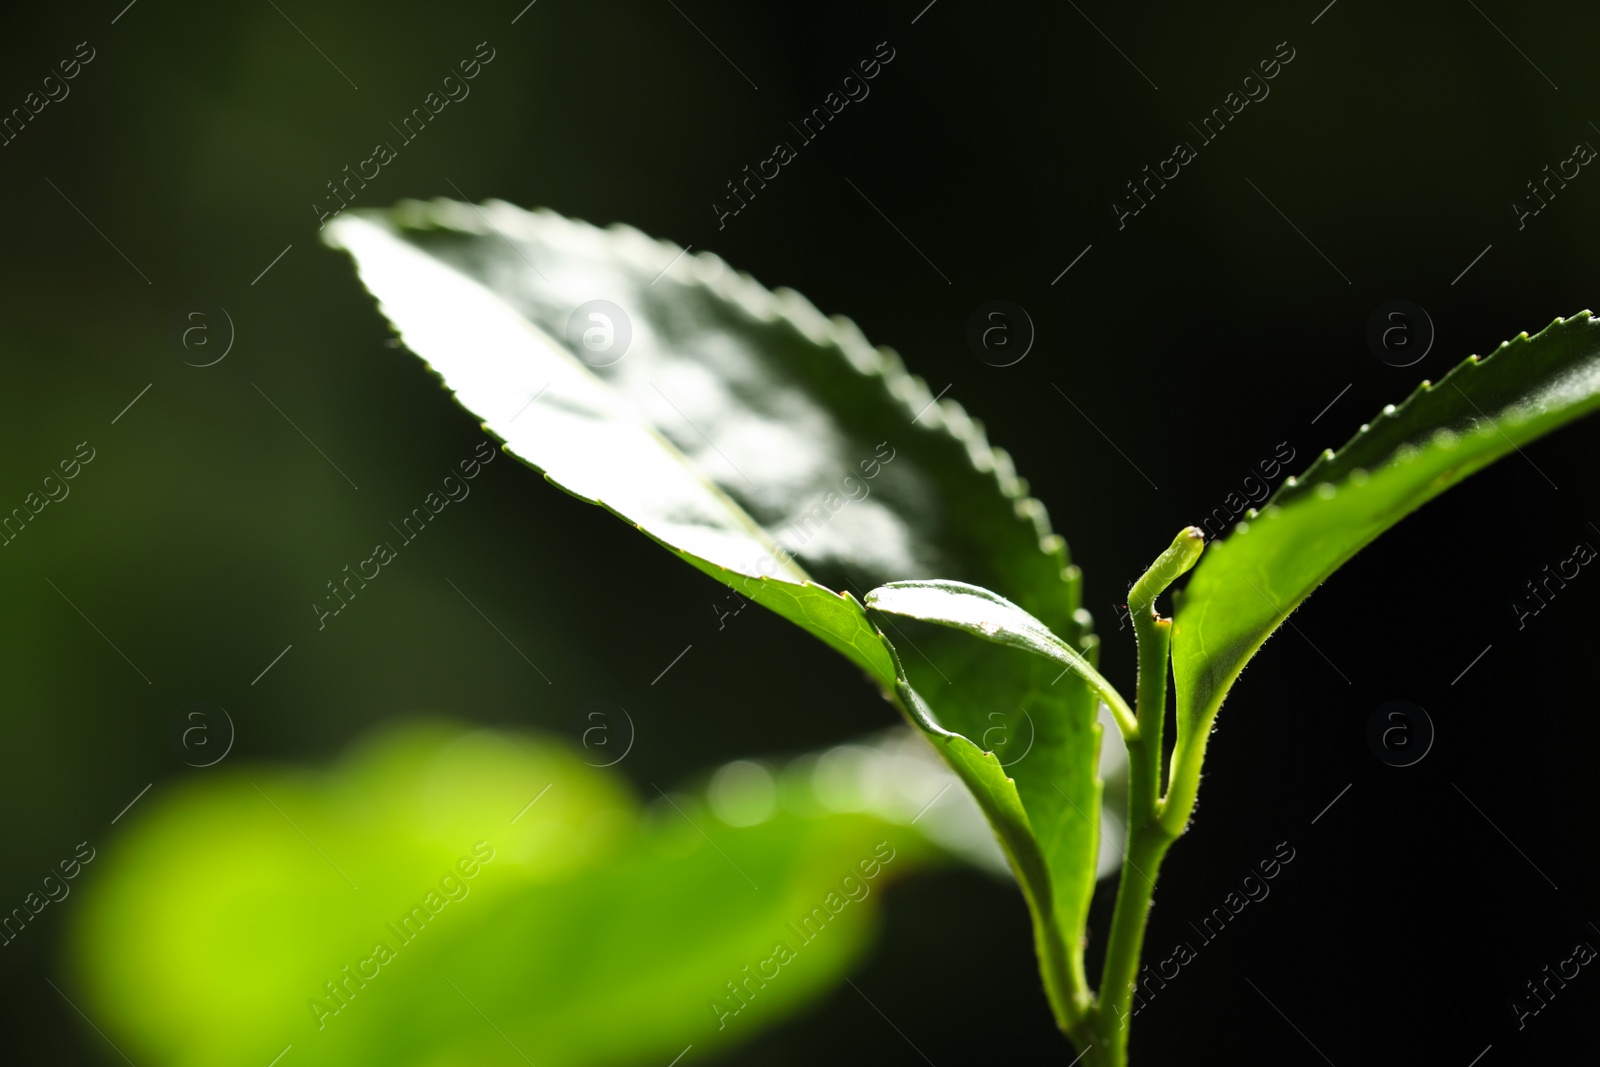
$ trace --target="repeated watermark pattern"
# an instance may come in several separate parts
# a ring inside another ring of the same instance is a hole
[[[72,494],[70,484],[98,454],[93,446],[86,440],[77,444],[71,454],[57,462],[56,470],[43,476],[38,489],[30,489],[23,497],[19,505],[14,507],[0,519],[0,548],[9,547],[50,504],[63,502]]]
[[[584,762],[593,767],[604,768],[614,767],[630,754],[637,738],[637,731],[633,717],[622,704],[599,699],[589,699],[581,706],[575,716],[574,732],[584,753]]]
[[[1257,461],[1252,470],[1240,479],[1236,488],[1230,491],[1217,506],[1208,511],[1197,525],[1202,527],[1209,541],[1227,533],[1247,511],[1264,503],[1272,493],[1274,481],[1286,476],[1297,452],[1286,440],[1275,443],[1271,453]]]
[[[171,749],[185,765],[197,768],[211,767],[221,762],[231,752],[236,736],[236,728],[231,715],[225,708],[211,701],[195,700],[180,707],[170,721],[168,734]]]
[[[1201,117],[1199,125],[1188,122],[1195,135],[1192,143],[1186,136],[1171,147],[1170,154],[1158,162],[1154,169],[1145,163],[1138,177],[1124,181],[1124,196],[1110,199],[1110,207],[1120,230],[1127,228],[1127,220],[1140,214],[1167,184],[1181,176],[1183,168],[1198,158],[1199,150],[1214,142],[1244,111],[1252,103],[1262,103],[1271,96],[1270,84],[1297,55],[1286,39],[1278,43],[1270,57],[1259,60],[1254,70],[1244,76],[1236,89],[1231,89],[1210,112]]]
[[[38,889],[29,891],[18,906],[13,908],[0,919],[0,947],[8,947],[50,904],[64,901],[71,892],[71,883],[96,856],[96,851],[86,839],[76,845],[71,855],[58,861],[57,868],[44,876]]]
[[[1296,857],[1296,850],[1286,841],[1279,841],[1271,854],[1260,859],[1222,899],[1219,904],[1188,924],[1195,938],[1178,942],[1163,959],[1142,965],[1129,1010],[1119,1020],[1119,1025],[1126,1028],[1128,1020],[1142,1012],[1154,998],[1181,974],[1183,968],[1198,958],[1200,950],[1216,941],[1230,925],[1240,917],[1249,905],[1265,901],[1271,893],[1271,884]]]
[[[1419,362],[1429,354],[1434,340],[1434,329],[1431,317],[1422,306],[1406,300],[1394,300],[1378,306],[1369,317],[1367,327],[1367,343],[1374,355],[1384,363],[1397,368],[1409,367]]]
[[[1431,751],[1435,738],[1435,728],[1431,718],[1425,709],[1411,701],[1399,699],[1389,701],[1374,709],[1368,720],[1367,737],[1369,748],[1379,760],[1389,766],[1398,768],[1411,767],[1422,761]]]
[[[430,887],[422,897],[396,918],[382,924],[386,934],[375,939],[369,954],[354,965],[345,964],[335,977],[325,981],[319,994],[307,999],[306,1004],[320,1031],[325,1029],[328,1020],[341,1014],[367,985],[381,976],[383,967],[399,959],[399,952],[424,933],[429,924],[437,920],[450,903],[464,901],[471,893],[470,883],[495,856],[495,850],[488,842],[480,840]]]
[[[486,439],[475,450],[473,456],[458,462],[459,471],[444,476],[439,489],[428,492],[421,502],[402,518],[398,526],[391,522],[400,546],[387,540],[374,544],[371,555],[357,563],[354,570],[346,563],[335,578],[325,582],[329,594],[311,605],[318,622],[318,632],[325,629],[329,618],[336,617],[352,604],[358,593],[380,577],[383,569],[398,558],[399,551],[417,539],[428,526],[451,502],[460,503],[471,494],[469,483],[481,473],[482,467],[493,461],[498,450]]]
[[[218,365],[230,354],[237,337],[237,330],[231,315],[224,306],[215,305],[196,308],[186,306],[177,324],[177,344],[182,350],[182,361],[189,366],[202,369]]]
[[[770,982],[779,978],[783,967],[798,958],[798,951],[822,936],[827,927],[853,902],[864,901],[871,891],[871,883],[898,854],[888,841],[879,842],[872,854],[859,860],[855,868],[838,877],[837,886],[795,921],[788,921],[767,957],[752,965],[746,964],[735,977],[726,980],[723,992],[707,1001],[720,1030],[725,1029],[729,1020],[738,1016]]]
[[[1578,142],[1573,148],[1569,157],[1558,162],[1553,172],[1550,163],[1543,166],[1540,176],[1525,183],[1526,199],[1512,199],[1511,210],[1516,218],[1519,232],[1527,227],[1527,220],[1542,213],[1556,197],[1558,193],[1566,188],[1567,182],[1579,178],[1582,168],[1595,159],[1597,151],[1587,142]]]
[[[1518,595],[1511,600],[1510,607],[1515,617],[1518,631],[1525,629],[1529,619],[1537,616],[1567,589],[1569,583],[1577,579],[1585,566],[1596,558],[1596,550],[1586,540],[1573,546],[1570,555],[1554,564],[1544,564],[1537,577],[1524,580]]]
[[[1194,136],[1185,131],[1165,154],[1158,153],[1155,163],[1118,167],[1117,177],[1129,176],[1109,203],[1117,231],[1127,230],[1130,219],[1138,216],[1253,104],[1264,104],[1274,89],[1284,85],[1275,79],[1294,61],[1297,53],[1287,39],[1276,44],[1270,56],[1234,73],[1227,81],[1227,91],[1210,109],[1182,120]],[[480,840],[470,854],[446,871],[403,913],[383,924],[369,953],[337,971],[305,1002],[317,1031],[326,1026],[371,990],[382,990],[382,973],[403,953],[403,950],[448,910],[449,904],[465,901],[482,866],[494,858],[494,850]],[[875,853],[833,879],[836,887],[777,931],[770,952],[727,972],[732,976],[709,998],[710,1020],[718,1031],[726,1030],[752,1004],[761,998],[772,982],[783,982],[782,972],[818,937],[826,937],[826,928],[852,905],[867,898],[877,877],[896,856],[885,841]],[[310,203],[319,230],[353,203],[387,204],[401,194],[385,195],[381,183],[371,193],[366,189],[451,103],[461,103],[471,94],[471,83],[496,58],[485,39],[470,58],[460,59],[417,104],[388,126],[394,131],[393,139],[385,132],[366,158],[340,167]],[[717,231],[724,230],[729,219],[739,215],[853,103],[866,101],[881,70],[897,58],[888,40],[881,41],[870,57],[859,59],[844,75],[835,74],[829,90],[799,119],[788,123],[794,135],[784,132],[766,157],[752,165],[744,165],[710,201]],[[1279,842],[1270,856],[1264,857],[1239,879],[1211,910],[1196,914],[1189,923],[1193,938],[1186,935],[1164,955],[1158,950],[1148,954],[1149,960],[1135,985],[1135,998],[1124,1020],[1147,1009],[1152,1001],[1253,905],[1262,903],[1277,884],[1275,878],[1296,858],[1287,841]],[[312,605],[319,631],[356,599],[449,504],[462,502],[470,491],[469,483],[498,450],[486,441],[471,460],[464,460],[393,527],[398,541],[384,540],[374,546],[371,554],[353,565],[345,564],[324,582],[326,593],[318,592]],[[1553,560],[1529,578],[1526,574],[1498,574],[1499,595],[1490,597],[1483,621],[1505,627],[1511,621],[1519,632],[1535,625],[1553,627],[1554,621],[1534,622],[1556,600],[1568,597],[1568,586],[1581,581],[1582,572],[1596,554],[1586,535],[1571,548],[1543,557]],[[1581,931],[1575,940],[1555,942],[1538,957],[1549,960],[1536,971],[1532,968],[1500,979],[1495,996],[1504,999],[1519,1033],[1575,986],[1577,997],[1589,996],[1584,987],[1588,964],[1594,960],[1593,938]],[[1508,200],[1517,233],[1525,231],[1555,200],[1562,199],[1564,208],[1576,207],[1568,200],[1584,194],[1586,163],[1594,161],[1595,151],[1584,134],[1568,149],[1538,151],[1535,160],[1552,159],[1507,197],[1508,188],[1496,186],[1484,198],[1493,203],[1495,215],[1504,224],[1504,208]],[[822,533],[841,511],[870,497],[877,473],[894,461],[894,451],[887,440],[818,499],[774,527],[775,555],[763,561],[762,573],[770,573],[773,564],[786,563]],[[991,300],[978,307],[965,321],[965,336],[950,328],[949,345],[959,352],[961,338],[972,356],[991,368],[1015,367],[1035,349],[1035,318],[1016,301]],[[1373,757],[1390,768],[1413,768],[1435,751],[1435,722],[1421,704],[1394,698],[1374,707],[1365,719],[1365,738]],[[202,699],[183,704],[166,721],[166,743],[173,757],[187,768],[202,770],[214,767],[232,753],[238,730],[233,715],[221,704]],[[10,492],[13,507],[0,515],[0,548],[11,546],[53,504],[59,505],[85,484],[74,480],[98,455],[88,439],[77,446],[53,468],[44,468],[45,474],[21,480]],[[1393,368],[1411,368],[1428,356],[1434,346],[1435,328],[1432,316],[1421,305],[1408,300],[1392,300],[1377,306],[1366,321],[1365,343],[1374,358]],[[31,75],[16,91],[16,106],[0,115],[0,147],[8,147],[41,118],[50,104],[62,105],[75,87],[92,86],[96,79],[74,81],[99,55],[87,40],[78,43],[69,58],[62,58],[41,77]],[[595,299],[575,307],[566,326],[566,339],[573,354],[594,369],[613,367],[630,353],[633,327],[628,315],[617,303]],[[1209,540],[1222,537],[1253,508],[1259,508],[1274,489],[1274,483],[1289,473],[1297,451],[1284,440],[1228,487],[1228,494],[1198,520]],[[218,366],[232,354],[238,335],[233,315],[220,304],[192,300],[185,304],[177,325],[177,356],[186,366],[201,369]],[[638,731],[633,716],[621,703],[590,701],[580,706],[575,729],[571,732],[591,767],[613,767],[633,753]],[[22,893],[19,904],[0,918],[0,947],[6,947],[53,903],[62,903],[69,895],[75,881],[97,856],[87,839]],[[1030,754],[1036,730],[1031,717],[1018,708],[1016,712],[992,711],[978,741],[998,756],[1003,767],[1011,767]],[[242,284],[248,278],[251,287],[271,276],[275,282],[297,268],[304,253],[304,239],[293,234],[279,234],[275,240],[261,239],[250,261],[249,271],[237,281]],[[1523,835],[1513,824],[1502,817],[1498,805],[1481,797],[1488,808],[1488,813],[1456,786],[1468,806],[1541,875],[1545,874],[1514,839]],[[955,788],[954,780],[939,779],[915,799],[922,806],[911,821],[932,823],[949,797],[962,798],[962,790]],[[1438,681],[1452,676],[1451,687],[1463,682],[1474,668],[1479,667],[1496,644],[1485,644],[1481,651],[1476,650],[1487,638],[1479,638],[1460,652],[1460,659],[1450,664]],[[719,634],[752,603],[733,586],[709,603]],[[69,190],[76,197],[79,191],[69,182],[66,191],[50,182],[60,196],[148,283],[151,281],[79,206],[80,201],[98,218],[102,211],[87,200],[68,197]],[[1082,277],[1084,267],[1079,267],[1096,244],[1081,236],[1064,245],[1057,263],[1071,259],[1049,284],[1060,282],[1075,268],[1074,282]],[[276,645],[262,649],[247,671],[241,669],[240,682],[264,663],[249,684],[261,682],[296,646],[288,644],[279,652]],[[1351,392],[1352,384],[1334,393],[1349,375],[1342,374],[1327,384],[1323,393],[1320,385],[1314,399],[1319,404],[1325,397],[1333,396],[1311,423],[1316,424]],[[1087,34],[1093,30],[1156,91],[1156,85],[1080,8],[1085,38],[1100,48],[1099,42]],[[752,780],[768,773],[750,762],[727,765],[712,784],[713,807],[717,804],[717,784],[743,775]],[[1247,182],[1310,246],[1317,247],[1278,206],[1280,202],[1299,214],[1289,199],[1281,197],[1276,202],[1248,178],[1236,176],[1234,182]],[[70,599],[62,589],[55,589],[125,659],[122,651],[82,610],[81,603],[99,617],[93,603],[84,599]],[[350,79],[280,7],[277,11],[301,38],[348,82]],[[551,786],[546,785],[535,793],[542,783],[533,783],[526,794],[533,798],[513,817],[513,825],[535,808]],[[114,825],[129,814],[155,787],[146,783],[111,820]],[[1058,384],[1054,387],[1133,466],[1130,458]],[[1486,244],[1449,283],[1452,287],[1469,275],[1495,246]],[[1098,226],[1106,227],[1103,195],[1089,198],[1085,214],[1091,214]],[[1341,327],[1352,350],[1360,351],[1362,335],[1358,318]],[[1043,312],[1041,323],[1051,321],[1032,296],[1003,284],[989,291],[1009,292]],[[694,646],[685,647],[650,681],[651,686],[663,680]],[[1311,822],[1325,818],[1350,792],[1352,785],[1345,785]],[[729,64],[734,64],[681,7],[676,10]],[[518,2],[511,25],[546,8]],[[1513,50],[1523,52],[1481,8],[1476,11]],[[934,10],[936,0],[915,4],[913,26]],[[112,421],[113,426],[152,389],[147,383]],[[1431,696],[1423,696],[1441,715],[1441,722],[1451,723],[1451,709]],[[1163,100],[1172,92],[1171,75],[1150,66],[1168,88],[1160,94]],[[1310,21],[1313,27],[1334,9],[1336,0],[1319,9]],[[701,175],[706,185],[727,174],[725,163],[712,168],[721,173]],[[856,757],[832,751],[826,759],[832,766]],[[1461,258],[1450,265],[1450,273],[1478,247],[1476,244],[1461,250]],[[128,14],[138,0],[119,7],[112,25]],[[295,236],[303,250],[295,258],[284,259],[295,246],[287,237]],[[1254,983],[1249,984],[1282,1016],[1282,1010]],[[1129,621],[1125,604],[1117,612],[1119,629]],[[739,826],[734,814],[718,808],[718,817]],[[1060,380],[1078,397],[1079,391],[1064,373]],[[886,222],[900,232],[872,200],[867,201]],[[20,551],[27,551],[40,539],[37,535],[24,542]],[[279,1062],[295,1047],[288,1044],[271,1063]],[[1413,295],[1431,302],[1436,298],[1427,292],[1414,290]],[[1357,316],[1379,292],[1362,298]],[[1261,181],[1278,198],[1277,181]],[[1523,59],[1548,82],[1546,75],[1523,53]],[[29,151],[38,137],[23,141],[20,151]],[[298,226],[305,226],[303,209],[295,208]],[[861,182],[877,196],[877,186],[864,178]],[[1415,780],[1425,771],[1413,776],[1393,776],[1391,780]],[[146,775],[126,787],[131,795]],[[1088,259],[1086,268],[1093,271],[1100,259]],[[1582,590],[1572,594],[1567,607],[1573,607]],[[686,1045],[674,1065],[696,1046]],[[1108,421],[1105,423],[1120,439],[1124,434]],[[961,304],[951,325],[959,322],[959,312],[972,304]],[[864,200],[868,197],[854,182],[849,183]],[[1150,468],[1166,483],[1168,477],[1154,466]],[[1051,342],[1063,332],[1052,325]],[[1445,756],[1437,755],[1429,767],[1434,769]],[[130,395],[141,384],[134,381],[127,387]],[[218,376],[239,366],[238,358]],[[1153,490],[1156,483],[1137,470]],[[953,386],[947,384],[929,406]],[[69,583],[68,590],[76,598],[79,591]],[[144,672],[127,660],[148,684]],[[119,229],[112,229],[119,240],[126,240]],[[1490,1049],[1485,1049],[1472,1063],[1478,1063]],[[767,79],[758,69],[751,67],[764,83]],[[967,299],[982,298],[982,292],[970,294]],[[1092,404],[1085,404],[1098,417],[1100,413]],[[104,64],[96,68],[97,75],[105,73]],[[1150,63],[1136,47],[1141,62]],[[450,583],[466,600],[467,593]],[[1048,350],[1034,359],[1050,357]],[[288,38],[299,49],[299,39]],[[120,630],[111,631],[123,641]],[[698,1000],[692,990],[685,995]],[[1506,598],[1506,587],[1515,591]],[[482,615],[470,598],[467,602]],[[1453,696],[1464,690],[1448,690]],[[509,7],[501,17],[512,15]],[[1107,54],[1110,64],[1118,60]],[[308,22],[312,32],[322,35]],[[1490,827],[1482,827],[1487,838]],[[176,767],[176,773],[190,772]]]
[[[86,39],[76,45],[71,56],[57,61],[57,70],[43,76],[38,89],[30,90],[18,106],[14,107],[0,119],[0,147],[7,147],[23,133],[51,104],[64,102],[71,93],[70,82],[82,72],[82,68],[97,58],[97,52]]]
[[[870,84],[896,56],[896,50],[886,40],[878,43],[872,55],[860,59],[852,70],[838,78],[836,86],[796,124],[791,120],[789,124],[795,135],[791,141],[787,134],[773,145],[770,155],[758,162],[753,170],[749,163],[743,167],[738,178],[725,180],[726,199],[713,199],[710,204],[720,230],[724,229],[728,218],[738,216],[768,183],[778,178],[783,168],[799,157],[799,150],[815,141],[830,124],[852,103],[861,103],[872,93]]]
[[[459,60],[456,66],[459,71],[444,75],[438,89],[431,90],[401,118],[399,126],[389,121],[400,145],[386,139],[375,144],[370,155],[352,167],[346,163],[335,178],[326,181],[328,207],[314,199],[310,207],[317,218],[319,230],[353,203],[359,193],[398,157],[400,149],[410,145],[452,103],[464,102],[473,91],[468,83],[482,72],[482,67],[492,62],[497,53],[486,40],[478,43],[472,56]]]
[[[1596,958],[1596,950],[1586,941],[1580,940],[1573,945],[1569,955],[1554,964],[1545,963],[1537,976],[1524,982],[1523,993],[1510,1001],[1509,1007],[1517,1022],[1517,1030],[1525,1029],[1529,1019],[1542,1013],[1571,982],[1581,976],[1586,965]]]
[[[1031,317],[1021,305],[1008,300],[991,300],[977,308],[969,318],[967,329],[968,347],[980,361],[996,367],[1014,366],[1027,356],[1035,341],[1035,329]]]

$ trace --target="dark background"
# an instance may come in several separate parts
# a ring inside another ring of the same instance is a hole
[[[842,660],[771,615],[744,613],[717,631],[717,587],[611,518],[498,459],[377,589],[318,633],[306,605],[482,437],[416,359],[396,348],[345,259],[320,247],[312,202],[482,40],[495,61],[364,193],[363,207],[415,196],[497,197],[690,243],[856,322],[975,414],[1016,459],[1084,567],[1111,680],[1131,689],[1133,646],[1112,605],[1179,527],[1204,517],[1285,440],[1299,468],[1423,378],[1600,300],[1592,247],[1600,180],[1586,169],[1520,232],[1510,201],[1582,141],[1600,145],[1591,7],[1575,3],[1261,4],[864,4],[592,3],[491,3],[175,3],[100,4],[16,5],[0,17],[0,109],[10,110],[85,39],[97,56],[0,156],[5,215],[0,284],[0,506],[10,509],[85,438],[97,458],[0,558],[4,867],[0,899],[8,907],[81,838],[115,850],[112,816],[140,790],[190,775],[166,741],[171,716],[188,699],[218,701],[239,723],[235,759],[325,760],[368,726],[415,710],[566,732],[585,700],[612,699],[636,714],[640,741],[621,769],[638,781],[679,780],[728,757],[814,748],[892,723],[892,713]],[[1518,631],[1511,598],[1581,540],[1600,546],[1592,422],[1532,446],[1423,510],[1349,565],[1268,645],[1222,713],[1193,830],[1170,854],[1148,934],[1150,963],[1188,939],[1199,955],[1138,1017],[1134,1062],[1456,1063],[1570,1062],[1596,1048],[1599,978],[1588,969],[1519,1032],[1509,1000],[1581,939],[1600,946],[1592,833],[1593,701],[1589,569]],[[895,1027],[847,989],[733,1056],[741,1063],[923,1062],[946,1063],[1070,1060],[1040,993],[1021,895],[980,873],[950,871],[897,888],[881,947],[856,979]],[[19,1062],[104,1062],[110,1050],[49,986],[69,899],[2,951],[0,1029]],[[720,231],[710,203],[884,39],[897,55],[823,134]],[[1380,361],[1364,340],[1369,314],[1397,297],[1425,307],[1438,334],[1426,359],[1402,370]],[[1425,707],[1438,733],[1425,760],[1403,770],[1380,763],[1365,738],[1373,710],[1397,698]],[[1038,333],[1026,360],[996,369],[966,346],[968,316],[996,297],[1023,305]],[[1190,929],[1283,840],[1296,858],[1214,943],[1200,947]],[[1188,130],[1285,40],[1296,56],[1212,145]],[[1121,231],[1108,201],[1181,138],[1200,155]],[[230,357],[205,370],[176,342],[189,311],[221,305],[238,331]],[[553,680],[547,686],[450,586],[448,577]],[[657,687],[648,682],[689,643],[694,648]]]

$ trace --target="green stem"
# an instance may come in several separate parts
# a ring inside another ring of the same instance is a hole
[[[1158,818],[1161,781],[1161,735],[1165,708],[1167,655],[1170,644],[1170,622],[1147,616],[1136,623],[1139,640],[1138,710],[1141,736],[1129,744],[1129,834],[1100,986],[1099,1021],[1101,1032],[1109,1045],[1107,1065],[1125,1064],[1128,1035],[1127,1019],[1137,977],[1147,917],[1161,861],[1174,838],[1165,831]]]
[[[1122,1067],[1127,1063],[1128,1026],[1148,913],[1161,863],[1173,839],[1148,829],[1133,836],[1125,855],[1125,862],[1108,945],[1096,1022],[1106,1044],[1102,1061],[1104,1067]]]
[[[1089,1036],[1094,1042],[1092,1057],[1085,1059],[1097,1067],[1126,1067],[1129,1011],[1134,994],[1148,913],[1162,860],[1177,836],[1162,820],[1162,740],[1166,708],[1171,622],[1154,611],[1155,597],[1196,562],[1204,543],[1201,530],[1186,527],[1130,591],[1129,608],[1138,645],[1138,672],[1136,698],[1137,733],[1127,739],[1129,763],[1128,839],[1102,974],[1099,997]]]

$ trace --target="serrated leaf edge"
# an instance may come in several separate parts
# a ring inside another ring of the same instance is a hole
[[[1454,366],[1437,383],[1423,379],[1399,405],[1387,404],[1371,422],[1362,424],[1350,438],[1337,449],[1324,449],[1301,474],[1287,478],[1260,508],[1249,508],[1231,530],[1228,537],[1219,539],[1207,549],[1211,554],[1223,549],[1234,536],[1248,534],[1251,523],[1273,519],[1282,507],[1292,504],[1315,492],[1321,485],[1336,485],[1335,480],[1322,481],[1321,472],[1367,436],[1391,422],[1405,418],[1411,406],[1422,397],[1446,386],[1455,384],[1458,376],[1469,374],[1509,350],[1537,341],[1550,331],[1571,324],[1591,323],[1600,328],[1600,323],[1588,309],[1570,316],[1557,318],[1531,337],[1526,330],[1503,342],[1486,356],[1470,355]],[[1407,461],[1411,456],[1402,447],[1384,464]],[[1356,468],[1338,480],[1363,479],[1369,472]],[[1513,419],[1503,423],[1492,423],[1480,432],[1493,432],[1497,426],[1520,424],[1521,419]],[[1436,434],[1452,434],[1449,430],[1440,429]]]
[[[687,255],[679,245],[620,222],[603,228],[546,208],[524,209],[501,200],[487,200],[477,207],[444,197],[428,201],[402,200],[389,209],[368,209],[358,213],[380,218],[405,228],[439,228],[481,236],[504,233],[534,237],[533,227],[550,227],[583,241],[595,234],[611,234],[618,242],[605,250],[629,258],[635,267],[685,283],[698,283],[763,322],[786,321],[815,345],[835,348],[861,376],[879,378],[915,427],[944,431],[964,447],[975,471],[988,475],[1019,521],[1031,523],[1040,552],[1053,560],[1080,629],[1078,647],[1092,647],[1092,618],[1080,605],[1081,571],[1072,561],[1066,539],[1052,529],[1046,505],[1030,494],[1008,451],[989,442],[983,422],[971,417],[957,400],[935,397],[924,379],[908,371],[894,348],[872,345],[852,319],[842,315],[826,316],[800,293],[785,286],[770,290],[748,273],[734,269],[715,253],[702,251]]]

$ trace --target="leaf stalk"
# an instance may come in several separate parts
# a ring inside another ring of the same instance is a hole
[[[1136,687],[1136,731],[1126,738],[1129,758],[1127,843],[1095,1010],[1073,1037],[1094,1067],[1126,1067],[1128,1028],[1148,914],[1161,863],[1177,835],[1163,822],[1162,763],[1172,622],[1155,611],[1155,598],[1196,563],[1204,546],[1204,533],[1195,527],[1185,528],[1133,586],[1128,603],[1138,647],[1138,673]]]

